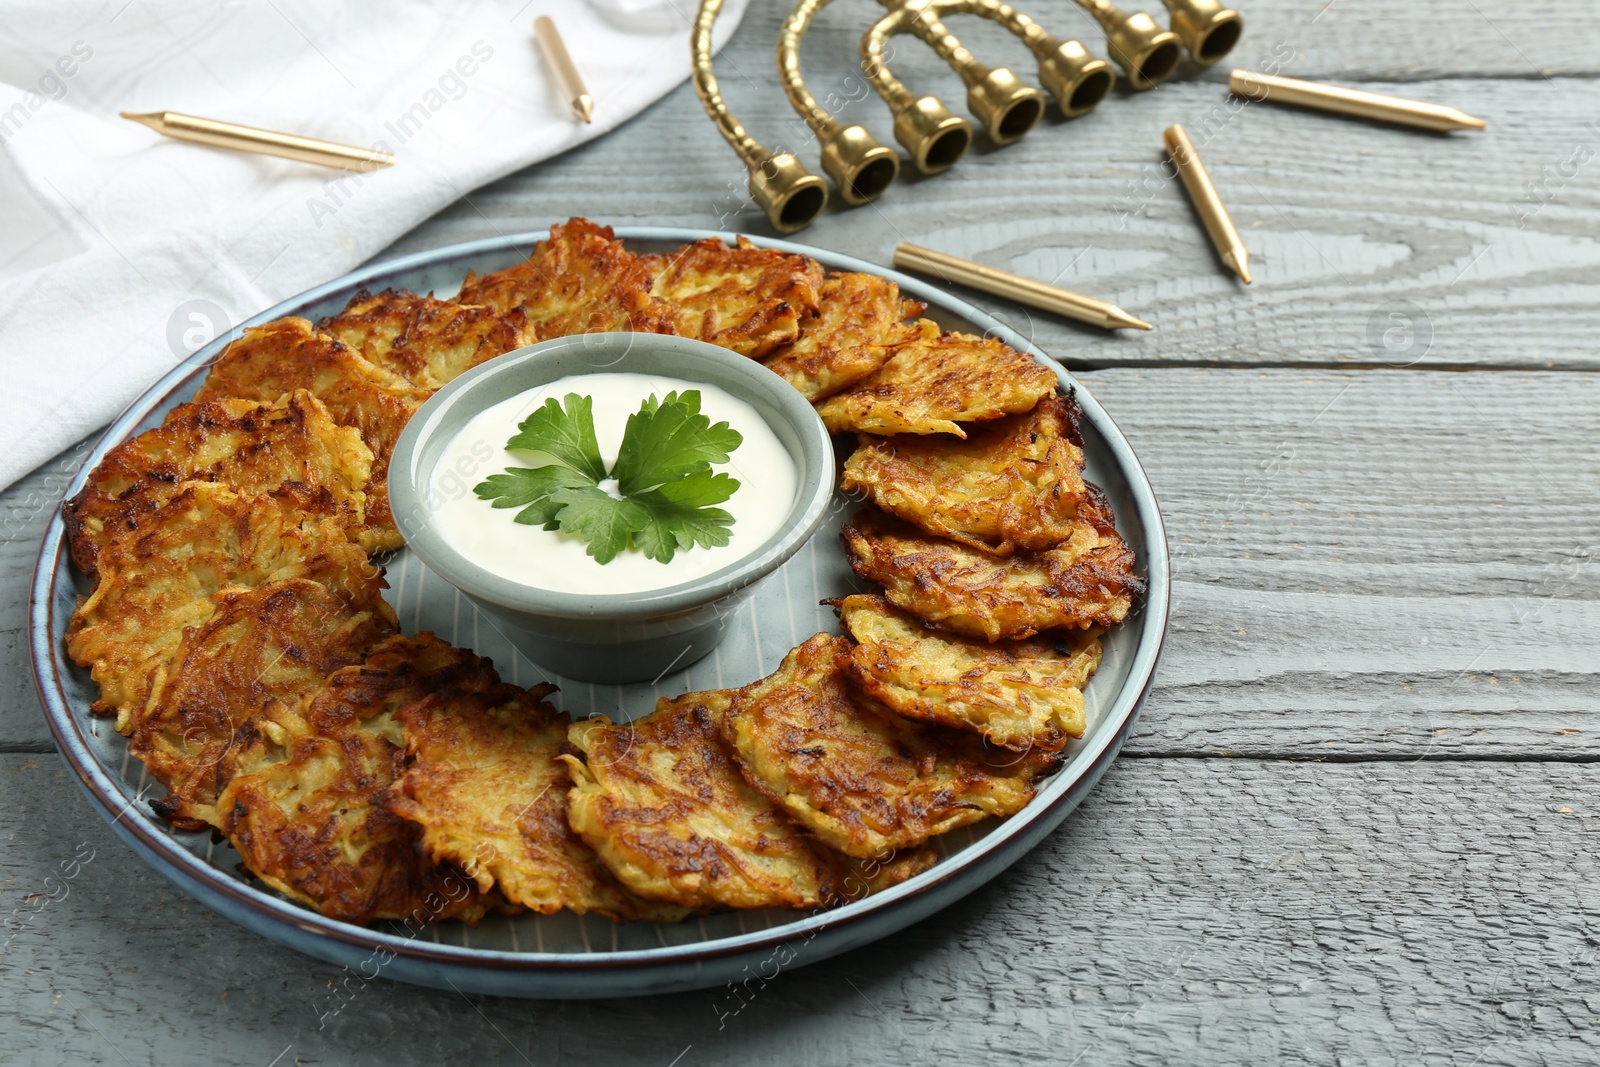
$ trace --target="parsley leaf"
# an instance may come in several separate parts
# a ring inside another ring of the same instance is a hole
[[[681,394],[672,391],[658,403],[651,397],[639,412],[630,416],[613,473],[623,494],[630,496],[709,469],[712,464],[727,462],[730,453],[742,443],[743,437],[724,421],[713,425],[700,411],[701,394],[696,390],[686,390]]]
[[[552,398],[526,418],[505,447],[545,460],[541,466],[509,468],[474,487],[475,493],[498,509],[521,508],[514,521],[566,533],[585,541],[587,553],[603,565],[632,547],[655,561],[669,563],[678,551],[728,545],[734,516],[714,505],[728,500],[741,484],[725,473],[712,474],[711,465],[725,462],[744,439],[724,421],[713,425],[700,411],[701,396],[697,389],[648,398],[628,420],[616,463],[608,473],[595,440],[592,397],[568,393],[560,405]],[[600,486],[609,476],[618,482],[615,496]]]
[[[505,473],[491,476],[473,489],[479,498],[493,501],[492,506],[498,509],[520,507],[524,509],[514,517],[519,524],[540,525],[547,529],[557,529],[555,518],[562,506],[550,497],[557,489],[574,488],[593,484],[584,474],[567,467],[553,464],[538,468],[508,468]]]
[[[636,495],[632,499],[644,506],[649,514],[649,523],[634,535],[635,545],[649,557],[660,562],[670,562],[676,550],[687,550],[697,545],[709,548],[729,544],[734,517],[725,510],[709,506],[727,500],[739,486],[739,482],[727,475],[703,471]]]
[[[563,399],[564,408],[552,397],[519,424],[517,433],[507,443],[507,450],[541,453],[550,457],[557,463],[587,476],[595,484],[608,476],[597,444],[592,413],[593,398],[569,392]]]
[[[602,564],[608,563],[629,546],[632,535],[642,530],[649,523],[649,514],[643,505],[634,500],[614,498],[596,486],[561,489],[551,497],[561,506],[557,520],[562,531],[577,536],[587,543],[586,552]]]

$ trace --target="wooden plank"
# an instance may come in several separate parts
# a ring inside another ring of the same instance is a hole
[[[1170,632],[1156,690],[1132,747],[1139,752],[1189,754],[1199,751],[1332,757],[1595,758],[1600,662],[1581,645],[1600,623],[1600,538],[1583,459],[1600,383],[1588,375],[1129,370],[1093,372],[1084,378],[1130,437],[1162,501],[1177,575]]]
[[[30,587],[35,561],[47,522],[55,514],[66,485],[81,464],[91,442],[85,441],[71,448],[0,493],[0,588],[6,592],[0,599],[0,751],[46,751],[51,743],[35,694],[28,648],[27,625]]]
[[[963,294],[1075,365],[1284,364],[1595,369],[1600,312],[1600,82],[1577,78],[1542,81],[1468,78],[1370,86],[1447,102],[1490,119],[1485,132],[1442,136],[1232,100],[1215,80],[1187,81],[1108,102],[1092,116],[1069,124],[1047,121],[1024,141],[1002,151],[978,150],[944,176],[904,180],[871,206],[850,210],[836,204],[796,239],[887,265],[898,240],[910,240],[1111,300],[1156,324],[1156,331],[1108,334],[988,297]],[[537,229],[576,213],[606,222],[771,232],[746,197],[744,172],[684,88],[615,135],[474,193],[397,242],[386,256],[499,233]],[[1159,134],[1174,121],[1189,126],[1251,251],[1256,284],[1243,287],[1218,263],[1177,183],[1167,177]],[[765,144],[794,148],[814,167],[812,138],[770,85],[725,87],[740,117]],[[768,56],[752,54],[748,28],[739,34],[730,67],[764,79]],[[886,113],[875,97],[842,112],[888,137]],[[824,53],[815,61],[822,84],[849,85],[849,67],[829,68]],[[955,106],[960,85],[930,82]]]
[[[1591,653],[1600,626],[1600,523],[1588,461],[1600,383],[1595,375],[1116,368],[1083,377],[1129,436],[1162,500],[1177,577],[1168,643],[1154,695],[1132,744],[1135,752],[1191,755],[1218,752],[1307,757],[1600,757],[1600,663]],[[31,694],[21,631],[8,629],[0,657],[10,689],[0,696],[0,744],[46,751],[50,741]],[[0,584],[24,589],[44,512],[0,557]],[[0,498],[0,510],[33,491],[31,482]],[[21,626],[21,597],[11,598],[12,625]]]
[[[1249,0],[1235,6],[1245,17],[1246,32],[1238,47],[1218,65],[1223,70],[1236,66],[1259,69],[1271,56],[1292,48],[1297,76],[1334,80],[1427,80],[1467,75],[1535,80],[1563,76],[1592,76],[1598,72],[1592,7],[1579,0],[1534,0],[1514,5],[1446,0]],[[835,7],[820,13],[804,44],[805,71],[826,70],[840,58],[853,62],[871,7]],[[728,49],[738,70],[755,79],[772,71],[771,51],[786,5],[752,5]],[[1035,65],[1026,50],[1004,31],[975,18],[952,16],[945,21],[984,63],[1009,65],[1023,76],[1033,77]],[[1106,55],[1104,34],[1086,11],[1065,0],[1038,0],[1019,6],[1058,38],[1077,37],[1095,54]],[[896,39],[892,69],[923,80],[949,71],[924,46]],[[1150,10],[1164,26],[1169,21],[1159,2],[1118,4],[1124,11]],[[962,98],[953,79],[941,94],[956,102]],[[1194,77],[1194,72],[1182,68],[1177,78]]]
[[[997,882],[917,927],[837,959],[750,984],[739,1000],[727,988],[622,1002],[531,1004],[359,981],[247,933],[188,901],[111,836],[51,757],[0,756],[0,802],[11,817],[0,832],[0,902],[15,928],[0,955],[0,1061],[39,1064],[537,1063],[774,1064],[1065,1062],[1074,1063],[1592,1063],[1599,984],[1591,933],[1600,914],[1600,864],[1592,849],[1600,768],[1576,764],[1313,764],[1123,759],[1065,826]],[[93,852],[74,879],[63,879],[61,864]]]

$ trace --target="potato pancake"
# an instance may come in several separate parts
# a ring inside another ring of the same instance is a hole
[[[836,853],[847,870],[844,880],[844,901],[852,902],[893,887],[934,867],[940,860],[939,851],[933,847],[894,850],[886,855],[868,858],[858,858]]]
[[[728,706],[733,691],[692,692],[673,700],[663,698],[652,713],[630,723],[614,724],[603,715],[574,723],[567,736],[584,757],[564,756],[574,781],[568,816],[573,828],[591,845],[614,875],[636,893],[697,910],[728,908],[812,908],[843,900],[844,872],[832,853],[793,822],[745,780],[721,736],[717,722]]]
[[[499,689],[499,679],[489,662],[425,633],[410,637],[395,636],[372,648],[364,661],[341,668],[304,692],[298,709],[277,708],[270,720],[257,720],[240,731],[233,756],[234,774],[218,802],[219,822],[253,873],[277,890],[332,917],[361,922],[376,918],[475,918],[485,905],[474,879],[452,866],[435,864],[423,853],[421,828],[389,811],[378,801],[404,771],[399,709],[437,693],[469,693]]]
[[[485,305],[505,315],[522,308],[533,341],[589,332],[630,332],[673,333],[673,308],[651,294],[653,261],[625,249],[610,227],[601,227],[578,217],[552,227],[548,239],[537,243],[529,258],[509,268],[483,276],[469,273],[457,298],[462,304]]]
[[[95,556],[112,532],[129,529],[134,515],[174,495],[182,482],[213,481],[246,494],[266,492],[291,482],[328,494],[305,497],[308,508],[327,504],[326,515],[342,518],[358,530],[365,519],[365,487],[371,475],[372,455],[355,429],[338,425],[317,398],[302,389],[268,404],[252,400],[220,400],[179,405],[158,428],[144,432],[111,450],[95,469],[83,490],[62,509],[74,562],[90,576],[96,575]]]
[[[393,632],[391,618],[353,608],[321,583],[293,578],[246,590],[228,590],[214,595],[214,614],[205,624],[185,631],[179,650],[144,710],[134,714],[129,749],[168,790],[168,797],[152,802],[156,811],[178,825],[193,828],[219,822],[214,805],[218,793],[237,770],[238,743],[255,730],[276,734],[292,723],[304,692],[315,690],[331,671],[362,661],[370,647]]]
[[[974,734],[911,722],[859,692],[849,681],[851,646],[847,639],[821,633],[792,650],[775,673],[736,692],[721,726],[749,782],[835,849],[862,859],[921,844],[931,837],[989,816],[1012,814],[1033,797],[1032,780],[1055,764],[1040,752],[1022,755],[988,747]]]
[[[1067,542],[1039,553],[1017,553],[1004,560],[949,541],[924,536],[914,528],[876,512],[863,511],[840,531],[848,559],[857,576],[882,586],[889,600],[938,628],[987,639],[1023,638],[1045,630],[1112,625],[1124,618],[1144,584],[1133,572],[1134,556],[1113,528],[1080,519]]]
[[[178,650],[185,628],[204,624],[214,613],[213,595],[229,587],[250,588],[295,577],[319,581],[351,607],[394,625],[393,611],[381,600],[382,572],[370,564],[360,546],[350,540],[344,523],[328,516],[311,491],[290,485],[265,495],[245,496],[217,483],[187,482],[172,499],[138,512],[98,553],[99,580],[91,595],[81,602],[67,626],[67,649],[76,663],[89,668],[102,693],[92,707],[98,713],[116,713],[118,731],[125,733]]]
[[[943,437],[861,437],[860,445],[845,464],[840,484],[847,491],[866,493],[879,508],[927,531],[1000,556],[1008,556],[1017,548],[1041,550],[1068,539],[1088,491],[1081,474],[1083,454],[1076,435],[1076,407],[1069,398],[1054,396],[1042,399],[1032,411],[976,426],[964,442]]]
[[[831,433],[851,431],[876,435],[945,433],[966,437],[962,422],[981,422],[1032,409],[1037,402],[1054,393],[1059,382],[1054,371],[997,340],[954,333],[935,336],[936,326],[923,326],[923,336],[900,347],[882,367],[847,391],[825,399],[816,409]]]
[[[413,636],[395,635],[372,648],[362,663],[334,672],[306,693],[298,711],[299,721],[288,726],[293,733],[335,736],[354,731],[380,732],[400,747],[403,740],[400,723],[394,716],[400,707],[436,692],[471,693],[492,691],[502,683],[490,660],[449,644],[426,630]]]
[[[401,773],[402,751],[387,738],[377,734],[354,732],[338,737],[305,736],[289,739],[285,758],[258,771],[236,776],[219,799],[222,828],[250,871],[275,890],[331,918],[360,923],[378,919],[409,919],[423,923],[458,917],[473,921],[486,910],[481,892],[466,873],[432,863],[421,850],[419,828],[372,801],[375,794]]]
[[[675,332],[724,347],[756,359],[800,338],[802,321],[817,312],[819,295],[825,282],[822,265],[808,257],[758,247],[741,235],[732,247],[719,237],[694,242],[664,258],[656,275],[651,292],[673,306]]]
[[[926,308],[921,302],[901,299],[896,282],[863,273],[838,273],[828,276],[821,290],[818,314],[801,319],[798,339],[764,357],[763,364],[785,379],[809,400],[815,401],[845,390],[878,370],[899,347],[921,336],[924,328],[916,319]]]
[[[359,293],[340,314],[318,322],[317,329],[352,348],[372,363],[396,375],[419,389],[436,390],[466,371],[494,357],[533,342],[524,311],[516,307],[503,314],[492,308],[445,301],[391,288],[376,295]]]
[[[389,512],[387,489],[388,462],[394,445],[409,418],[430,393],[377,366],[331,336],[315,331],[306,319],[286,318],[251,329],[224,348],[194,400],[200,402],[237,398],[268,402],[303,388],[321,400],[337,424],[356,428],[373,455],[371,475],[366,488],[366,526],[357,537],[369,551],[396,549],[402,544]]]
[[[1070,738],[1081,737],[1086,723],[1082,688],[1100,663],[1101,649],[1097,630],[995,643],[932,632],[913,616],[895,609],[883,596],[854,595],[842,600],[840,614],[844,627],[857,644],[851,654],[851,675],[864,692],[905,717],[981,732],[991,743],[1018,751],[1060,752]]]
[[[580,914],[594,912],[618,922],[631,919],[677,921],[684,910],[639,898],[617,883],[567,821],[568,794],[573,782],[561,757],[570,721],[542,699],[553,687],[531,690],[504,685],[491,692],[459,695],[438,693],[398,711],[406,743],[408,769],[382,801],[392,811],[420,825],[424,850],[438,862],[450,862],[473,874],[481,891],[497,888],[511,902],[548,915],[565,908]]]

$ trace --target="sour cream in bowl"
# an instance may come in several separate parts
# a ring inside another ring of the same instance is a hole
[[[801,548],[823,521],[834,487],[834,464],[827,432],[809,404],[780,378],[746,357],[699,341],[652,334],[592,334],[555,339],[493,359],[443,387],[412,418],[396,445],[389,472],[390,505],[403,538],[427,566],[484,609],[529,658],[568,678],[608,682],[647,681],[709,654],[747,591]]]

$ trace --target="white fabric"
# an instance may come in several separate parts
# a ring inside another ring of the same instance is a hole
[[[115,416],[176,361],[226,328],[295,293],[352,269],[430,215],[485,183],[616,127],[685,79],[689,72],[687,31],[630,32],[578,0],[397,0],[330,3],[313,0],[3,0],[0,9],[0,425],[0,489]],[[116,114],[171,110],[395,152],[399,164],[367,176],[175,141]],[[597,103],[592,126],[572,120],[530,30],[538,13],[554,17]],[[741,17],[746,0],[729,0],[718,25],[719,46]],[[590,204],[569,207],[604,218],[603,189]]]

